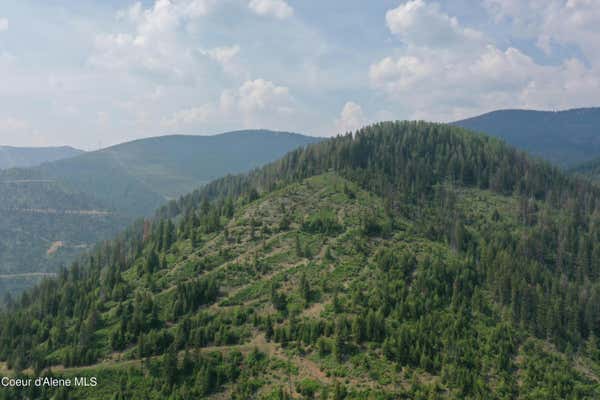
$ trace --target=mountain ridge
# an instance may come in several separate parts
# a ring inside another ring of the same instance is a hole
[[[84,151],[68,146],[42,147],[24,147],[0,145],[0,169],[23,167],[33,167],[44,163],[76,156],[85,153]]]
[[[544,158],[563,167],[570,167],[600,156],[600,107],[587,107],[553,111],[510,109],[492,111],[473,117],[453,122],[451,124],[502,138],[510,144],[527,151],[536,156]]]
[[[600,189],[490,137],[441,124],[400,122],[379,124],[298,150],[249,174],[223,177],[159,210],[153,219],[138,222],[114,240],[100,245],[83,261],[26,293],[0,317],[0,358],[10,370],[71,375],[94,374],[104,377],[98,389],[79,388],[69,393],[73,398],[100,398],[108,392],[120,398],[234,398],[287,399],[295,397],[341,398],[548,399],[597,397],[600,372],[599,326],[595,323],[600,296],[598,252]],[[68,393],[48,389],[44,396]]]
[[[110,181],[118,171],[131,178],[131,182],[124,185],[141,184],[139,191],[144,195],[127,199],[128,187],[123,187],[121,194],[107,193],[108,188],[93,193],[108,203],[120,198],[129,203],[125,208],[131,212],[138,211],[138,216],[146,215],[152,212],[167,198],[174,198],[227,173],[241,172],[273,160],[272,154],[281,155],[297,146],[305,145],[322,139],[293,133],[262,130],[240,130],[213,135],[170,135],[153,137],[126,142],[70,159],[42,165],[39,169],[52,177],[58,177],[75,188],[87,187],[86,192],[92,192],[87,176],[77,176],[78,170],[95,168],[100,171],[113,168],[112,172],[95,178],[96,181]],[[199,157],[205,157],[209,162],[196,162]],[[228,157],[228,164],[224,165],[222,161],[223,157]],[[144,205],[143,200],[147,198],[151,199]]]

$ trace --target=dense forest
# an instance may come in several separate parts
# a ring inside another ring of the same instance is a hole
[[[495,139],[448,125],[419,122],[385,122],[292,152],[275,162],[247,174],[224,177],[161,208],[152,219],[140,220],[113,240],[100,244],[83,259],[22,295],[0,315],[0,358],[5,375],[97,376],[98,387],[13,389],[0,392],[0,398],[173,399],[205,398],[320,399],[599,399],[600,395],[600,189],[584,179],[574,178]]]
[[[43,178],[36,174],[25,174],[17,170],[0,170],[0,301],[7,295],[14,295],[23,288],[30,287],[44,276],[58,271],[74,260],[83,252],[92,248],[99,238],[111,237],[117,233],[119,227],[123,227],[123,215],[115,212],[91,196],[71,190],[59,182]]]

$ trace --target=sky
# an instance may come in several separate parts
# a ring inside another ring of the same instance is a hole
[[[420,119],[447,122],[506,107],[551,110],[600,105],[600,0],[409,0],[137,0],[0,0],[0,144],[20,146],[72,145],[87,151],[138,138],[169,134],[211,134],[249,128],[284,130],[319,136],[333,136],[376,121],[395,119]]]

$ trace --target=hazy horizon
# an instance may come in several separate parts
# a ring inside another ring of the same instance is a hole
[[[44,145],[40,146],[27,146],[13,145],[0,143],[0,147],[11,148],[31,149],[42,148],[52,148],[69,147],[78,150],[89,152],[100,150],[134,141],[147,139],[176,136],[216,136],[225,134],[249,131],[256,131],[265,130],[269,131],[295,134],[312,137],[324,137],[305,132],[285,131],[281,131],[264,128],[251,128],[249,129],[235,129],[230,131],[222,132],[194,133],[167,133],[141,137],[128,140],[121,141],[104,146],[95,148],[84,146],[80,147],[69,144]],[[524,108],[520,109],[514,108],[513,109],[507,108],[487,111],[483,113],[464,117],[467,119],[494,112],[501,111],[509,111],[513,110],[539,112],[562,112],[575,110],[592,109],[599,109],[600,107],[594,106],[583,107],[545,110],[532,108],[530,109]],[[332,136],[344,133],[340,131],[332,132]],[[453,120],[451,121],[439,121],[443,123],[449,123],[459,121]],[[372,122],[384,122],[382,121],[369,121]]]
[[[170,137],[179,137],[183,136],[192,137],[207,137],[224,135],[228,134],[243,133],[255,131],[267,131],[275,133],[281,133],[313,137],[320,137],[306,133],[283,131],[257,128],[255,129],[238,129],[226,132],[200,133],[196,134],[192,133],[180,134],[182,133],[170,133],[160,134],[126,140],[98,148],[91,148],[89,149],[81,148],[68,144],[40,146],[27,146],[9,145],[0,143],[0,148],[32,149],[45,148],[71,148],[88,152],[100,150],[119,145],[146,139],[152,139]]]

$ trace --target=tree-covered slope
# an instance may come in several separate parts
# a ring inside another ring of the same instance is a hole
[[[224,175],[245,172],[275,160],[290,151],[308,144],[317,142],[322,139],[291,133],[260,130],[230,132],[212,136],[166,136],[141,140],[106,149],[102,154],[111,154],[118,163],[127,167],[132,175],[167,198],[176,198],[198,187]]]
[[[455,122],[453,124],[472,130],[499,137],[511,144],[538,156],[564,167],[570,167],[600,157],[600,108],[587,108],[559,111],[507,110],[495,111],[471,118]]]
[[[600,325],[599,204],[600,190],[585,181],[574,179],[493,139],[444,125],[420,123],[383,123],[293,152],[280,160],[250,174],[223,178],[162,208],[152,220],[141,221],[114,240],[98,247],[87,259],[28,292],[0,317],[0,354],[5,374],[49,374],[68,377],[97,376],[100,384],[94,388],[7,390],[1,393],[8,400],[25,394],[37,398],[186,399],[190,398],[451,399],[592,399],[600,396]]]
[[[0,299],[8,291],[17,290],[73,261],[77,255],[99,241],[109,238],[131,223],[135,218],[151,214],[170,198],[197,188],[218,176],[250,170],[273,160],[296,148],[320,139],[289,133],[266,131],[240,131],[213,136],[169,136],[145,139],[114,146],[100,151],[86,153],[76,157],[47,163],[35,168],[15,168],[0,171]]]
[[[20,167],[31,167],[44,163],[72,157],[83,153],[83,151],[67,146],[59,147],[22,147],[0,146],[0,169]]]
[[[23,288],[28,287],[48,274],[51,274],[66,266],[84,251],[92,248],[99,238],[112,237],[123,225],[124,216],[107,207],[101,202],[86,194],[71,190],[59,182],[32,172],[27,174],[12,169],[0,172],[0,296],[17,292]]]
[[[229,174],[244,172],[273,161],[293,149],[318,141],[318,138],[291,133],[259,130],[255,131],[240,131],[211,136],[185,136],[181,135],[150,138],[129,142],[67,160],[46,164],[40,167],[40,172],[44,175],[61,181],[73,188],[91,195],[114,208],[135,216],[144,216],[153,212],[168,199],[176,198],[197,188],[216,178]]]

